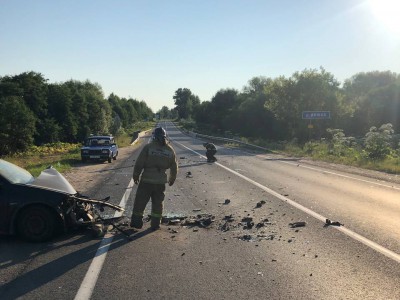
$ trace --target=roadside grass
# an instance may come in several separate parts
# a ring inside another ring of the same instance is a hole
[[[31,146],[27,151],[3,157],[5,160],[15,164],[29,171],[33,176],[37,177],[45,169],[51,165],[61,173],[62,173],[70,169],[76,164],[81,162],[80,151],[82,144],[64,143],[59,142],[57,143],[48,144],[41,146]],[[119,135],[115,136],[116,141],[119,148],[127,147],[131,144],[134,131],[141,131],[150,129],[154,127],[155,122],[138,122],[127,130],[121,131]]]
[[[55,154],[46,154],[41,147],[37,147],[40,149],[40,153],[28,151],[23,153],[19,153],[15,155],[5,157],[5,161],[6,160],[28,170],[33,176],[37,176],[45,169],[50,166],[52,166],[62,173],[68,170],[75,164],[80,160],[80,144],[70,144],[73,149],[66,150],[63,152],[59,152]]]
[[[288,144],[282,151],[285,154],[297,157],[306,157],[314,160],[318,160],[333,163],[357,167],[394,174],[400,174],[400,157],[392,156],[388,156],[382,159],[374,159],[368,158],[366,154],[361,150],[350,148],[344,149],[342,155],[334,155],[330,154],[327,145],[321,143],[313,149]]]

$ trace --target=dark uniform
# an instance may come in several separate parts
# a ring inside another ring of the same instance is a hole
[[[215,162],[217,160],[214,155],[218,152],[217,151],[215,145],[212,143],[205,143],[202,145],[206,148],[207,152],[206,150],[207,161],[210,162]]]
[[[145,146],[139,155],[134,168],[133,177],[135,183],[139,183],[139,178],[141,174],[140,182],[137,190],[131,220],[131,227],[138,228],[142,228],[143,224],[143,214],[146,206],[150,199],[152,199],[151,224],[151,229],[157,229],[160,227],[163,209],[163,202],[165,195],[165,184],[168,182],[171,187],[176,179],[178,167],[177,166],[175,151],[168,143],[166,137],[166,131],[161,127],[155,128],[153,141]],[[169,179],[166,173],[166,169],[170,169]]]

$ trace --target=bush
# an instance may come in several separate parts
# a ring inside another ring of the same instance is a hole
[[[383,125],[378,129],[375,127],[371,127],[369,132],[366,134],[365,145],[365,149],[369,157],[373,159],[382,159],[391,154],[392,150],[391,145],[392,135],[394,131],[392,127],[392,124],[388,123]]]

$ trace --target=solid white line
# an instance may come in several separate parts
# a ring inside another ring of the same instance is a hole
[[[300,163],[299,167],[307,168],[308,169],[325,173],[341,177],[350,179],[367,183],[380,186],[397,190],[400,190],[400,188],[399,187],[391,186],[389,185],[376,182],[375,182],[368,180],[357,178],[350,176],[334,172],[322,170],[315,168],[307,166],[301,165]],[[297,164],[289,162],[283,161],[279,161],[278,159],[279,162],[288,164],[292,165],[297,166]]]
[[[367,183],[384,187],[397,190],[400,190],[400,188],[395,186],[380,183],[368,180],[358,178],[347,175],[342,174],[330,171],[323,170],[316,168],[286,161],[281,160],[277,159],[279,160],[275,160],[278,162],[295,166],[297,166],[308,169],[333,175],[340,177],[347,178],[349,179]],[[261,154],[257,154],[257,156],[268,158],[268,156]],[[243,150],[241,150],[242,152],[250,154],[250,153]]]
[[[213,163],[230,172],[254,185],[258,187],[281,200],[291,205],[321,221],[325,223],[327,218],[296,202],[282,195],[259,183],[229,168],[219,163]],[[352,238],[358,241],[380,253],[386,256],[399,263],[400,263],[400,255],[370,240],[358,234],[347,228],[341,226],[339,227],[334,226],[334,228],[339,230],[343,233]],[[204,158],[206,158],[199,153],[176,141],[174,143],[178,144],[190,151]]]
[[[97,281],[99,275],[105,260],[109,248],[113,240],[114,235],[108,232],[103,239],[87,272],[74,299],[77,300],[85,300],[90,299]],[[134,184],[133,179],[131,179],[121,200],[119,206],[125,208],[127,200],[128,200]],[[114,217],[118,217],[122,215],[122,212],[115,212]]]

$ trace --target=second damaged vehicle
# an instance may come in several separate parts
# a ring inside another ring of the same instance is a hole
[[[49,240],[57,233],[81,226],[92,226],[104,219],[97,213],[107,207],[123,212],[125,210],[119,206],[105,202],[109,199],[97,200],[88,198],[79,194],[67,180],[64,176],[59,173],[55,168],[50,167],[45,170],[36,178],[31,175],[28,171],[4,160],[0,159],[0,234],[18,234],[26,240],[36,242],[41,242]]]

